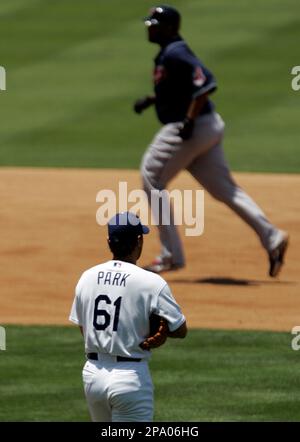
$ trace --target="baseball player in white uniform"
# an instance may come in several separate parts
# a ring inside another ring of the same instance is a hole
[[[151,9],[149,16],[145,18],[149,41],[160,45],[160,50],[154,60],[154,94],[136,101],[134,107],[135,112],[140,113],[153,104],[158,117],[163,126],[153,139],[142,160],[141,171],[144,187],[150,202],[151,198],[151,191],[163,191],[170,181],[183,169],[188,170],[197,181],[214,197],[227,205],[256,232],[269,257],[269,275],[275,278],[281,269],[288,243],[288,234],[275,226],[269,221],[264,213],[242,188],[238,186],[232,177],[227,163],[224,157],[223,146],[224,122],[219,114],[215,112],[210,96],[218,87],[213,75],[195,55],[179,34],[181,16],[178,11],[170,6],[161,5]],[[161,247],[161,254],[147,269],[158,273],[184,267],[185,259],[182,245],[172,216],[170,225],[158,224]],[[170,210],[165,204],[163,207],[169,214]]]
[[[142,225],[138,217],[131,212],[124,212],[114,216],[108,224],[108,243],[113,255],[113,259],[85,271],[77,284],[75,297],[69,319],[79,326],[83,335],[87,361],[83,369],[83,385],[92,421],[153,421],[153,387],[148,365],[151,351],[141,349],[141,345],[149,335],[149,316],[154,313],[167,320],[169,337],[184,338],[187,332],[186,320],[174,298],[168,285],[160,276],[138,267],[136,263],[141,254],[143,245],[143,235],[148,233],[149,229]]]

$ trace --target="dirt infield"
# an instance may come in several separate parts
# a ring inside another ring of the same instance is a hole
[[[0,260],[1,276],[0,323],[41,324],[67,324],[74,286],[82,271],[96,263],[111,258],[106,246],[106,229],[97,225],[95,216],[99,205],[96,201],[96,193],[102,189],[117,189],[118,181],[129,181],[129,190],[140,186],[138,171],[111,170],[20,169],[1,168],[0,173],[1,214],[0,219],[1,237]],[[205,230],[201,237],[183,237],[187,259],[187,269],[165,275],[185,313],[190,327],[248,329],[285,330],[290,331],[293,326],[300,325],[300,267],[300,227],[299,223],[300,203],[300,175],[235,174],[236,179],[256,200],[275,223],[291,233],[291,243],[286,264],[278,280],[273,280],[267,276],[267,264],[266,255],[253,232],[225,206],[215,201],[205,193]],[[156,228],[152,228],[151,234],[146,238],[143,258],[139,264],[146,264],[159,250]],[[172,184],[172,188],[196,189],[197,185],[189,175],[181,174]]]

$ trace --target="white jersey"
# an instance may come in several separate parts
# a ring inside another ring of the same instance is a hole
[[[96,266],[83,273],[77,285],[75,297],[69,320],[83,328],[86,353],[107,353],[111,355],[138,358],[150,358],[150,352],[142,350],[139,345],[149,334],[149,317],[152,312],[159,315],[168,321],[170,331],[174,331],[184,323],[185,318],[176,302],[166,281],[158,275],[143,269],[133,264],[121,261],[112,260]]]

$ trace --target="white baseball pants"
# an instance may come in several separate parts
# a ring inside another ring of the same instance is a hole
[[[144,187],[150,203],[151,190],[161,190],[165,189],[170,180],[174,178],[181,170],[187,169],[202,186],[215,198],[226,204],[250,226],[257,233],[264,248],[269,252],[273,250],[282,239],[282,232],[270,223],[263,212],[251,198],[234,181],[224,156],[222,142],[225,125],[220,115],[215,112],[198,117],[195,122],[194,132],[191,139],[184,141],[178,136],[178,130],[180,123],[170,123],[161,128],[146,151],[141,164],[141,171]],[[184,252],[180,238],[171,216],[171,225],[158,225],[161,247],[161,257],[172,258],[173,263],[181,266],[185,264]]]
[[[82,372],[85,395],[92,421],[97,422],[135,422],[142,421],[151,422],[153,419],[153,386],[147,361],[135,362],[116,362],[116,358],[112,356],[103,354],[100,361],[87,361]]]

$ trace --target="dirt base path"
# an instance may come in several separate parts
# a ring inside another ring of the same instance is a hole
[[[96,201],[96,193],[102,189],[118,189],[118,181],[129,181],[129,190],[140,187],[138,171],[111,170],[19,169],[1,168],[0,173],[0,193],[1,203],[0,226],[1,231],[0,262],[1,291],[0,298],[0,323],[41,324],[67,324],[74,286],[83,270],[99,262],[111,258],[106,246],[106,229],[97,225],[95,217],[99,205]],[[272,221],[290,232],[291,242],[286,264],[278,280],[273,280],[267,276],[267,262],[266,255],[253,232],[225,206],[215,201],[205,193],[205,233],[199,237],[183,237],[187,259],[187,269],[165,275],[185,313],[190,327],[215,328],[283,330],[290,331],[293,326],[300,325],[300,226],[299,222],[300,204],[300,175],[234,174],[237,180],[263,208]],[[151,234],[146,238],[142,264],[148,263],[159,251],[156,228],[152,228]],[[189,175],[181,174],[172,184],[172,188],[196,189],[197,185]],[[182,236],[185,228],[180,228]]]

